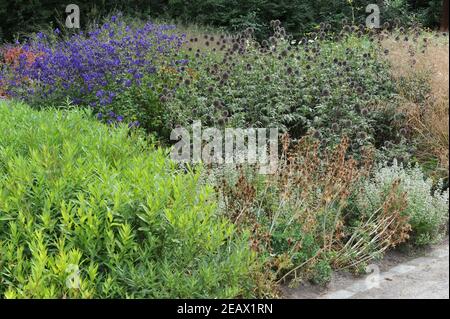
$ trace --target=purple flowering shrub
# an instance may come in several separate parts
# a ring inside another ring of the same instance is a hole
[[[18,64],[12,65],[4,64],[0,71],[0,79],[8,96],[23,100],[33,106],[50,105],[62,106],[67,100],[71,105],[90,106],[99,119],[109,123],[127,121],[132,125],[142,124],[147,130],[156,130],[163,122],[163,112],[159,97],[162,90],[170,85],[175,75],[163,71],[168,67],[174,68],[187,62],[179,58],[179,50],[184,41],[184,36],[174,33],[175,26],[167,25],[157,25],[149,22],[144,24],[134,23],[130,25],[113,16],[109,21],[85,33],[80,32],[64,39],[56,29],[53,34],[38,33],[34,38],[19,46],[23,52],[33,54],[38,57],[31,63],[27,63],[26,54],[20,55]]]

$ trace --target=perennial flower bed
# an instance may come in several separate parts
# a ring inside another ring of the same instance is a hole
[[[448,222],[448,190],[444,181],[427,176],[417,156],[417,127],[402,108],[407,101],[415,104],[420,114],[433,104],[431,72],[414,73],[414,77],[395,74],[395,48],[405,48],[409,57],[402,69],[412,70],[430,48],[429,39],[419,28],[403,29],[387,23],[376,32],[362,25],[348,25],[346,20],[340,32],[323,22],[314,31],[296,39],[287,33],[278,19],[269,23],[273,35],[263,41],[251,26],[240,33],[222,34],[184,30],[171,25],[134,20],[115,15],[82,31],[64,34],[59,30],[36,33],[24,41],[6,45],[0,52],[0,97],[10,100],[0,102],[0,291],[1,297],[104,298],[224,298],[277,296],[279,284],[309,281],[326,285],[333,269],[364,272],[366,265],[399,245],[425,246],[441,240]],[[273,174],[261,175],[257,164],[189,166],[169,160],[168,143],[173,128],[188,127],[195,121],[214,128],[279,128],[279,162]],[[441,142],[438,152],[430,153],[428,161],[437,161],[434,154],[448,154],[448,146]],[[78,281],[67,283],[67,270],[79,269]],[[449,112],[445,96],[439,96],[441,112]],[[439,39],[449,46],[446,34]]]

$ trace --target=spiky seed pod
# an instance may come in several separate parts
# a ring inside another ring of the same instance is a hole
[[[357,138],[361,140],[367,139],[366,138],[366,133],[362,131],[360,131],[359,133],[358,131]]]
[[[361,114],[364,116],[366,116],[370,113],[369,112],[367,108],[365,108],[361,110]]]
[[[337,133],[338,131],[339,133],[340,128],[339,124],[335,123],[333,123],[331,127],[333,131]]]

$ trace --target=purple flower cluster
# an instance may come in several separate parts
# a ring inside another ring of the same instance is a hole
[[[76,105],[89,105],[95,108],[99,108],[98,113],[113,102],[117,95],[133,85],[142,85],[143,79],[147,76],[156,73],[158,67],[164,61],[176,61],[181,64],[187,63],[177,58],[178,51],[184,41],[184,37],[171,32],[176,26],[148,23],[138,26],[127,25],[114,15],[110,21],[87,33],[80,32],[65,40],[51,41],[58,33],[47,35],[43,33],[38,33],[35,39],[22,45],[22,49],[33,54],[37,57],[33,63],[27,64],[25,59],[21,59],[19,64],[0,69],[0,78],[4,82],[8,95],[19,98],[31,103],[35,101],[52,101],[61,102],[69,98]],[[115,121],[123,121],[122,117],[114,116]]]

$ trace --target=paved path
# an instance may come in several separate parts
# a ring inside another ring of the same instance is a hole
[[[407,260],[394,264],[388,260],[378,265],[372,265],[372,274],[357,279],[349,275],[338,275],[331,283],[328,289],[313,287],[303,287],[296,289],[285,289],[286,298],[331,299],[438,299],[449,299],[449,249],[448,240],[446,242],[423,254],[423,256]]]

